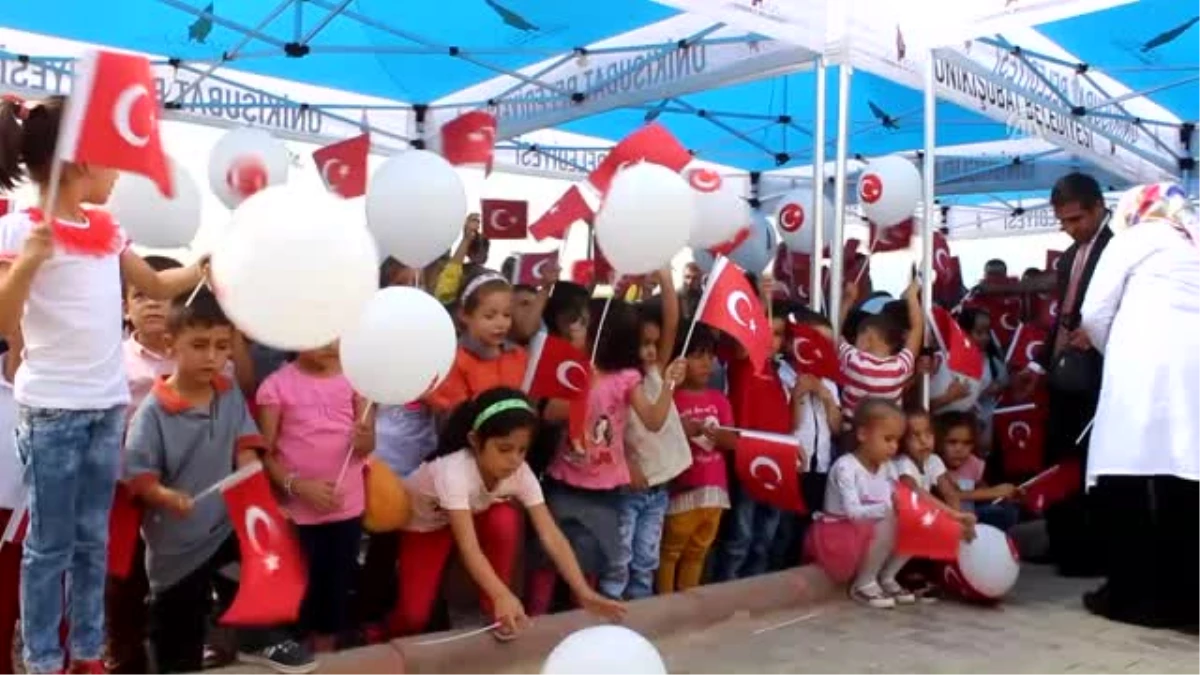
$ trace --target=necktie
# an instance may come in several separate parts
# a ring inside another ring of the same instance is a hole
[[[1061,318],[1075,312],[1078,289],[1086,262],[1090,251],[1091,241],[1078,247],[1072,266],[1067,291],[1059,309],[1060,325],[1056,335],[1053,354],[1057,356],[1066,345],[1067,331],[1063,329]]]

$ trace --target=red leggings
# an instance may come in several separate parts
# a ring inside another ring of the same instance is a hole
[[[399,586],[397,601],[389,620],[389,628],[393,635],[400,636],[415,634],[426,629],[439,593],[442,577],[454,542],[451,530],[448,526],[432,532],[404,532],[400,534],[397,558]],[[521,533],[520,512],[510,504],[498,504],[474,516],[474,526],[482,551],[500,578],[507,584],[511,584]],[[491,613],[491,599],[481,592],[481,604],[486,612]]]
[[[22,547],[12,542],[7,542],[0,546],[0,673],[15,673],[12,655],[16,625],[19,618],[19,590]],[[2,509],[0,513],[0,531],[4,528],[12,514],[12,510]]]

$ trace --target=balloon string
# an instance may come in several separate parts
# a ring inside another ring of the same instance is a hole
[[[453,642],[472,637],[495,630],[501,626],[501,623],[497,621],[487,626],[446,637],[422,641],[414,643],[414,646],[426,646],[442,644]]]
[[[602,332],[605,322],[615,294],[615,287],[612,294],[608,297],[603,308],[600,319],[597,325],[594,341],[591,354],[591,365],[595,365],[596,358]]]
[[[339,489],[348,471],[349,466],[355,454],[355,450],[352,439],[343,461],[336,481],[334,487],[335,491]],[[375,405],[373,401],[367,401],[363,408],[358,420],[360,424],[364,424],[369,421],[371,413]]]
[[[867,260],[860,268],[853,283],[853,285],[857,287],[861,280],[869,265],[871,256],[874,253],[877,242],[877,238],[871,238],[868,248],[867,256]]]

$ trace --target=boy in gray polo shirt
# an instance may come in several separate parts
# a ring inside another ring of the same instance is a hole
[[[149,637],[158,672],[197,672],[203,667],[203,651],[218,570],[239,558],[237,540],[219,493],[196,500],[192,498],[228,476],[239,466],[252,462],[263,445],[240,390],[221,374],[229,357],[235,331],[211,293],[201,291],[189,304],[177,298],[168,316],[168,346],[175,365],[173,374],[156,382],[131,421],[126,444],[126,479],[146,507],[141,528],[146,546],[146,568],[151,591]],[[307,673],[315,669],[316,663],[302,647],[278,629],[242,630],[240,659],[287,673]]]

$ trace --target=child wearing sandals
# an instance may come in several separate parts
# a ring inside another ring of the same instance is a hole
[[[906,424],[904,414],[896,404],[886,399],[867,398],[858,403],[854,421],[853,439],[857,442],[854,451],[837,458],[830,470],[823,511],[817,515],[806,542],[806,557],[814,558],[836,582],[850,581],[850,598],[873,608],[894,608],[898,602],[911,602],[916,599],[896,582],[896,575],[910,558],[893,553],[896,527],[892,498],[893,488],[891,461],[898,452]]]

